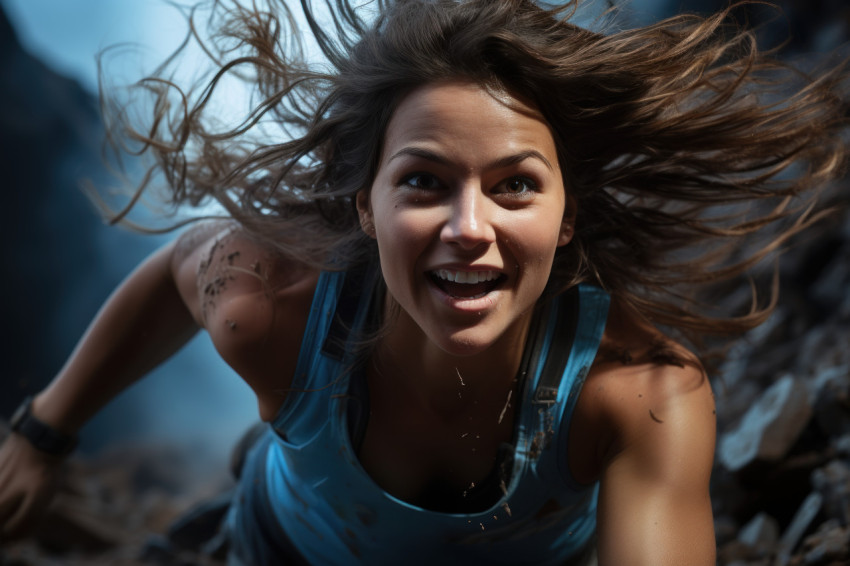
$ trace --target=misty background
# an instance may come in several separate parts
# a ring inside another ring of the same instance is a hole
[[[176,9],[159,0],[0,0],[0,184],[3,190],[0,212],[3,262],[0,338],[2,342],[2,371],[0,375],[0,415],[8,417],[25,395],[36,393],[52,379],[109,293],[142,259],[175,235],[147,236],[107,226],[78,187],[84,178],[103,188],[116,184],[104,168],[100,153],[104,129],[98,116],[96,52],[116,43],[131,43],[137,49],[126,65],[111,69],[120,84],[139,77],[166,57],[183,39],[187,25]],[[256,418],[255,399],[246,385],[219,359],[205,334],[199,334],[183,351],[119,397],[82,430],[81,449],[89,454],[116,443],[165,440],[222,459],[242,433]],[[752,23],[762,25],[763,47],[787,40],[786,55],[832,51],[848,38],[850,10],[843,0],[780,0],[785,16],[763,7],[751,7],[740,13]],[[621,27],[644,24],[684,11],[711,12],[727,4],[719,0],[633,0],[621,11]]]

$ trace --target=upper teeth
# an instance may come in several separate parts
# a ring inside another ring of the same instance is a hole
[[[435,272],[439,278],[457,283],[474,284],[493,280],[499,277],[499,273],[495,271],[455,271],[442,269]]]

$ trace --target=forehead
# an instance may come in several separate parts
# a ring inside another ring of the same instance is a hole
[[[533,149],[542,153],[554,163],[557,159],[555,144],[549,125],[541,114],[533,105],[502,90],[495,90],[470,82],[446,82],[425,85],[414,90],[402,100],[389,122],[384,140],[383,161],[392,156],[393,151],[404,145],[441,145],[447,150],[475,155],[509,153]]]

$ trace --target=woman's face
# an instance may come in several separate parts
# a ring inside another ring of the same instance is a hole
[[[547,282],[557,247],[567,244],[572,236],[572,218],[565,211],[565,191],[551,130],[538,111],[505,94],[496,94],[470,82],[429,84],[414,91],[402,101],[388,124],[377,173],[370,191],[358,193],[357,202],[364,230],[377,240],[382,270],[390,294],[427,337],[450,355],[471,355],[484,351],[507,332],[523,327]]]

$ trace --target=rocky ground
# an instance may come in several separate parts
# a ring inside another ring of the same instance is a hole
[[[223,564],[223,550],[215,538],[233,483],[226,465],[203,469],[181,452],[166,446],[132,445],[107,450],[95,458],[72,457],[67,463],[63,481],[55,501],[33,537],[0,547],[0,566],[125,566],[154,564],[164,566],[211,566]]]
[[[713,477],[713,496],[719,552],[718,563],[726,566],[850,565],[850,349],[850,215],[844,213],[815,238],[791,250],[782,261],[784,287],[781,304],[771,319],[735,345],[716,385],[719,430],[716,468]]]
[[[795,246],[782,260],[783,296],[773,318],[734,345],[714,384],[718,410],[718,449],[712,489],[718,546],[718,563],[722,566],[827,566],[850,565],[850,297],[850,213],[843,214],[802,245]],[[130,446],[112,449],[96,458],[72,458],[58,499],[34,537],[0,549],[0,566],[61,565],[127,565],[200,566],[220,564],[224,549],[216,535],[233,482],[226,465],[202,467],[168,446]],[[745,302],[748,292],[743,288],[728,300]]]

